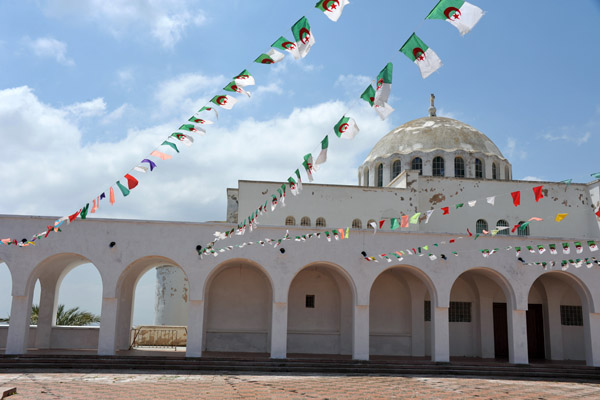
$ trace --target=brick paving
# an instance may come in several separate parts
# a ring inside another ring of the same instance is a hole
[[[100,399],[105,400],[153,399],[367,399],[463,399],[467,398],[488,399],[600,399],[600,383],[564,382],[445,377],[360,376],[314,375],[273,375],[213,374],[137,372],[126,371],[116,372],[81,371],[68,373],[43,371],[0,372],[0,386],[17,386],[17,395],[9,396],[8,400],[83,399],[87,400]]]

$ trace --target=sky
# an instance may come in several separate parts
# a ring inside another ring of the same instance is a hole
[[[513,164],[513,179],[528,180],[590,182],[590,174],[600,171],[597,155],[600,144],[600,80],[599,75],[600,0],[583,0],[568,5],[555,1],[480,0],[472,2],[487,12],[473,31],[463,37],[448,22],[424,19],[437,1],[350,1],[338,23],[329,20],[313,6],[316,0],[298,0],[293,2],[166,0],[26,0],[0,3],[0,168],[2,175],[0,214],[59,216],[71,214],[113,185],[205,104],[246,67],[258,82],[250,88],[251,98],[236,94],[239,101],[232,110],[219,110],[219,120],[189,148],[179,144],[181,152],[144,176],[136,172],[141,184],[125,199],[119,195],[114,206],[103,205],[93,217],[187,221],[224,221],[226,212],[226,189],[242,179],[284,181],[299,166],[305,153],[318,151],[320,142],[344,113],[355,118],[361,133],[351,142],[330,137],[328,161],[315,177],[315,183],[357,184],[357,169],[376,142],[394,127],[427,115],[430,93],[435,93],[438,115],[459,119],[486,134]],[[316,43],[306,58],[295,61],[291,56],[274,65],[259,65],[252,61],[282,35],[291,40],[290,27],[304,14],[309,20]],[[388,61],[394,64],[391,105],[396,111],[384,122],[358,97]],[[416,66],[398,51],[413,31],[442,59],[443,67],[423,81]],[[94,267],[82,265],[67,276],[60,291],[73,294],[63,300],[99,313],[100,300],[89,304],[77,294],[86,293],[77,274],[92,279]],[[0,317],[10,313],[10,276],[5,265],[0,264]],[[139,282],[152,297],[152,272]],[[152,310],[137,319],[148,322]],[[0,237],[11,237],[0,225]]]

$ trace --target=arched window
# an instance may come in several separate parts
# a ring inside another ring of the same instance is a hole
[[[464,160],[460,157],[456,157],[454,161],[454,176],[458,178],[464,178],[465,176],[465,169]]]
[[[496,225],[497,230],[498,229],[504,227],[509,227],[509,225],[507,221],[503,220],[499,220]],[[510,233],[510,229],[501,229],[503,230],[499,230],[497,234],[500,235],[509,235]]]
[[[476,221],[476,233],[483,233],[484,229],[486,231],[488,231],[488,224],[484,219],[480,219]]]
[[[496,180],[497,178],[498,180],[497,173],[497,168],[496,163],[493,163],[492,166],[492,179]]]
[[[371,224],[374,223],[376,223],[376,221],[372,219],[370,219],[367,223],[367,228],[371,228]]]
[[[352,222],[352,228],[355,229],[362,229],[362,223],[360,219],[354,219]]]
[[[518,236],[529,236],[530,234],[529,225],[525,226],[524,230],[523,228],[522,230],[521,225],[525,223],[525,221],[520,221],[519,223],[519,227],[517,230]]]
[[[508,166],[505,166],[505,180],[509,180],[511,179],[510,175],[509,168]]]
[[[475,162],[475,178],[483,178],[483,164],[481,160],[480,159],[476,159]]]
[[[364,170],[364,186],[369,186],[369,170],[370,169],[366,168]]]
[[[326,222],[324,218],[322,217],[318,217],[316,220],[316,227],[324,227],[326,226]]]
[[[305,216],[301,218],[301,226],[311,226],[311,221],[309,217]]]
[[[415,170],[419,170],[419,173],[421,176],[422,172],[422,160],[420,157],[416,157],[412,160],[411,165],[411,169]]]
[[[393,180],[396,177],[401,173],[401,161],[399,160],[397,160],[393,162],[392,166],[392,170],[391,179],[389,180]]]
[[[444,161],[445,160],[441,157],[438,156],[433,158],[433,176],[445,176]]]
[[[296,225],[295,218],[292,216],[288,216],[285,221],[285,225],[292,226]]]
[[[378,164],[376,171],[377,171],[377,175],[376,180],[378,188],[383,186],[383,164]]]

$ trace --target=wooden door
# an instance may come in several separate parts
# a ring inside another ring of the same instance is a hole
[[[536,360],[545,359],[544,333],[544,329],[542,308],[542,304],[529,304],[527,314],[526,312],[527,328],[528,352],[529,360]]]
[[[506,303],[493,303],[493,313],[494,335],[495,358],[508,358],[509,355],[508,350],[508,335],[507,312],[507,307]]]

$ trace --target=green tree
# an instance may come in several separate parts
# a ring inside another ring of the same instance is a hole
[[[69,308],[65,310],[65,304],[59,304],[57,310],[56,325],[65,326],[80,326],[91,325],[89,324],[100,322],[100,316],[94,314],[86,311],[80,311],[78,307]],[[37,325],[39,313],[39,305],[33,305],[31,315],[31,325]],[[0,319],[0,322],[8,323],[10,319],[10,315],[9,317]]]

